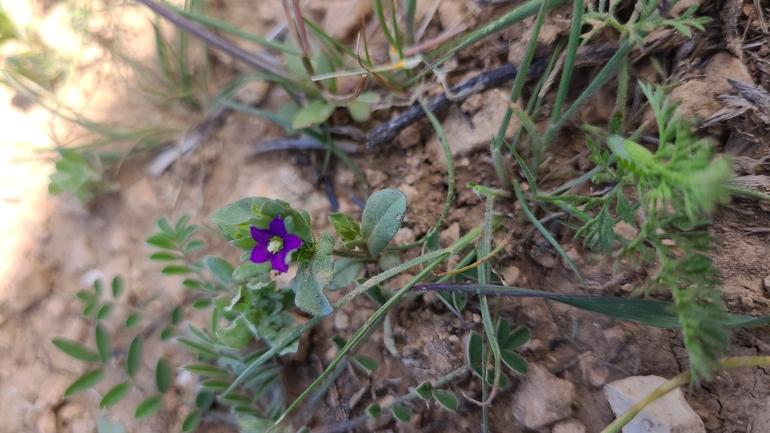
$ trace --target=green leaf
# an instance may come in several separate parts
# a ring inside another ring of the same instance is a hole
[[[107,318],[111,313],[113,309],[114,305],[111,303],[107,303],[102,306],[98,311],[96,316],[97,320],[103,320]]]
[[[98,322],[95,328],[95,334],[97,349],[101,359],[102,363],[107,363],[112,355],[112,347],[110,337],[106,329],[101,322]]]
[[[365,368],[370,371],[375,372],[378,368],[378,363],[373,359],[365,356],[361,356],[359,355],[354,358],[355,360]]]
[[[194,430],[200,423],[202,416],[202,411],[198,409],[190,413],[184,420],[182,426],[182,432],[188,432]]]
[[[194,309],[204,309],[212,305],[212,300],[210,299],[204,298],[206,299],[199,299],[195,301],[192,305],[193,310]]]
[[[366,122],[371,116],[371,106],[376,101],[377,95],[373,92],[364,92],[354,101],[347,105],[347,109],[352,119],[356,122]]]
[[[244,225],[251,219],[255,217],[252,209],[260,207],[270,199],[260,197],[253,197],[244,199],[219,209],[211,214],[211,221],[218,225],[224,236],[228,240],[233,240],[235,234],[239,233],[238,226]]]
[[[209,379],[211,380],[206,380],[201,383],[201,386],[209,390],[221,392],[229,388],[231,382],[225,380],[221,380]],[[199,395],[200,397],[200,392]]]
[[[510,368],[514,371],[520,374],[526,374],[528,368],[528,364],[526,360],[520,355],[514,352],[507,350],[502,350],[501,355],[502,361]]]
[[[173,337],[174,331],[174,327],[169,325],[165,327],[161,333],[160,337],[161,341],[166,341]]]
[[[333,269],[334,274],[331,282],[327,290],[337,290],[346,287],[352,283],[361,269],[365,266],[365,263],[355,259],[347,258],[343,258],[334,262]]]
[[[240,283],[249,281],[259,276],[268,275],[272,269],[272,267],[269,262],[261,263],[259,264],[251,262],[247,262],[237,267],[232,274],[232,280],[235,282]]]
[[[170,250],[175,250],[176,246],[173,241],[168,235],[164,234],[156,234],[146,240],[146,244],[147,243],[158,248]]]
[[[381,415],[381,408],[379,404],[377,403],[372,403],[371,405],[367,407],[366,411],[371,417],[375,419],[379,419]]]
[[[156,223],[159,229],[164,232],[172,234],[176,231],[172,227],[169,220],[166,216],[162,217],[162,218],[158,219]]]
[[[170,323],[173,325],[177,325],[182,319],[184,310],[182,305],[178,305],[172,312],[170,318]]]
[[[499,346],[503,349],[512,350],[521,347],[529,341],[530,337],[530,331],[526,327],[520,326],[511,332],[506,342]]]
[[[196,405],[199,409],[206,410],[210,408],[213,402],[214,398],[214,393],[208,389],[201,389],[196,396]]]
[[[150,260],[155,261],[169,261],[180,260],[183,258],[179,255],[174,253],[168,252],[157,252],[150,255]]]
[[[119,298],[123,291],[124,285],[124,281],[122,276],[121,275],[117,275],[113,278],[112,283],[112,294],[114,299],[118,299]]]
[[[342,337],[338,335],[334,335],[332,338],[332,342],[334,343],[338,350],[341,350],[347,343],[347,341]]]
[[[164,267],[160,272],[165,275],[178,275],[185,274],[194,272],[188,266],[178,265],[171,265]]]
[[[328,218],[332,224],[338,236],[345,241],[351,241],[361,237],[361,231],[359,223],[352,217],[348,215],[339,213],[332,213]]]
[[[504,319],[500,318],[498,322],[497,328],[495,334],[499,346],[502,347],[506,344],[510,334],[510,325],[508,321]]]
[[[481,335],[472,330],[467,339],[466,344],[466,358],[468,363],[471,367],[475,367],[481,364],[483,349],[483,343]]]
[[[95,301],[98,297],[94,292],[87,290],[80,290],[76,295],[77,298],[83,301],[87,302],[91,302]]]
[[[115,386],[108,391],[103,397],[99,404],[99,408],[101,409],[113,406],[121,400],[132,390],[133,386],[129,381],[125,381]]]
[[[188,255],[194,252],[204,248],[206,247],[206,243],[202,240],[198,239],[195,239],[188,243],[184,248],[184,254]]]
[[[333,276],[333,261],[332,254],[335,242],[334,238],[328,232],[322,232],[317,244],[315,253],[309,262],[301,262],[296,275],[289,286],[295,293],[295,302],[298,307],[315,316],[327,316],[333,311],[328,299],[323,293],[323,289],[331,283]]]
[[[368,199],[363,213],[362,222],[362,232],[363,236],[366,240],[370,255],[374,257],[387,246],[390,241],[395,235],[402,223],[405,215],[407,202],[405,194],[401,191],[390,189],[385,189],[375,193]]]
[[[135,419],[140,419],[145,418],[152,415],[160,409],[163,403],[162,397],[155,395],[147,398],[140,403],[136,409],[135,414]]]
[[[243,315],[239,315],[232,323],[230,326],[216,329],[215,333],[222,343],[233,349],[240,349],[246,346],[252,338],[252,334],[249,328],[252,326]]]
[[[216,358],[217,356],[216,352],[215,352],[206,346],[200,343],[191,340],[186,338],[178,338],[175,340],[191,349],[195,352],[201,355],[204,355],[209,357]]]
[[[85,373],[73,382],[64,392],[64,398],[66,398],[90,388],[98,383],[104,377],[104,370],[100,368],[101,369],[92,370]]]
[[[433,387],[431,382],[426,381],[420,384],[415,390],[419,397],[425,400],[432,398],[433,392]]]
[[[134,312],[129,315],[126,320],[125,325],[126,329],[131,329],[139,323],[141,319],[141,314],[138,312]]]
[[[99,354],[87,348],[80,343],[69,339],[58,338],[51,341],[58,348],[68,355],[79,360],[90,362],[99,362],[101,358]]]
[[[452,393],[442,390],[434,390],[433,393],[434,398],[445,408],[451,411],[456,411],[458,405],[458,401],[456,397]]]
[[[171,368],[167,360],[163,358],[159,358],[156,366],[155,379],[157,388],[159,392],[164,393],[167,391],[170,385],[172,372],[171,373]]]
[[[411,419],[411,411],[403,405],[397,405],[392,408],[392,412],[395,417],[399,420],[403,422],[409,422]]]
[[[135,337],[132,342],[129,348],[126,360],[126,371],[130,377],[134,377],[140,366],[142,361],[143,341],[144,340],[141,334]]]
[[[302,108],[295,116],[292,123],[292,127],[296,130],[308,128],[325,122],[333,113],[336,107],[333,105],[323,101],[315,101]]]
[[[101,306],[98,302],[98,298],[96,298],[88,304],[84,309],[83,311],[83,315],[84,317],[88,317],[93,315],[97,313],[97,309]]]
[[[94,290],[97,295],[101,296],[103,289],[103,283],[101,279],[96,279],[93,284]]]
[[[231,285],[233,281],[233,277],[234,267],[226,260],[213,256],[208,255],[204,259],[205,264],[217,280],[224,285],[227,286]]]
[[[189,364],[181,367],[187,370],[200,376],[227,376],[230,374],[228,371],[215,366],[204,364]]]

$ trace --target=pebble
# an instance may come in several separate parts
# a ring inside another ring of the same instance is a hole
[[[510,286],[516,286],[519,280],[521,273],[520,269],[514,265],[507,265],[502,271],[502,276],[504,283]]]
[[[763,283],[764,288],[769,292],[770,292],[770,275],[769,275],[764,278]]]
[[[702,421],[695,411],[687,403],[680,389],[675,389],[647,406],[630,422],[623,429],[623,433],[705,433],[706,431]],[[619,416],[668,380],[658,376],[633,376],[607,384],[603,389],[615,416]]]
[[[402,246],[410,244],[414,242],[416,238],[414,231],[410,228],[406,227],[403,227],[399,229],[394,237],[393,241],[396,246]]]
[[[439,237],[440,245],[445,247],[449,246],[455,242],[460,238],[460,227],[459,223],[455,222],[445,229],[439,233]]]
[[[342,310],[338,310],[335,314],[334,319],[334,326],[335,330],[339,331],[343,331],[349,328],[350,323],[350,319],[348,314]]]
[[[606,380],[610,373],[609,367],[600,359],[594,356],[588,356],[582,359],[581,359],[579,364],[582,372],[587,382],[594,388],[600,388],[605,384]]]
[[[576,396],[574,385],[568,381],[555,376],[536,364],[530,364],[529,369],[520,387],[514,395],[514,417],[528,429],[537,430],[564,419],[570,416],[572,412],[571,406]]]
[[[586,426],[580,422],[574,419],[568,419],[555,424],[552,430],[552,433],[586,433]]]

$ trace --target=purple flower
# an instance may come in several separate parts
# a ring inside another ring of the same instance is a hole
[[[287,233],[283,219],[279,216],[274,218],[271,222],[268,229],[261,229],[251,226],[250,229],[252,237],[257,243],[252,252],[250,257],[252,262],[259,263],[270,261],[273,268],[279,272],[284,273],[288,271],[288,263],[291,258],[290,253],[301,247],[302,241],[299,237]]]

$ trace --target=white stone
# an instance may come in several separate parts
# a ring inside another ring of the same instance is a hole
[[[586,426],[580,422],[574,419],[568,419],[555,424],[552,430],[552,433],[586,433]]]
[[[543,368],[535,364],[530,364],[522,386],[516,392],[514,396],[514,417],[528,429],[537,430],[566,418],[572,414],[571,405],[576,396],[574,385],[566,380],[556,377]]]
[[[350,323],[350,319],[348,314],[342,310],[338,310],[334,316],[334,328],[338,331],[344,331],[349,327]]]
[[[647,406],[628,424],[622,429],[623,433],[702,433],[706,432],[703,422],[697,414],[687,403],[680,389],[675,389]],[[633,376],[605,385],[604,390],[614,414],[619,416],[668,380],[658,376]]]

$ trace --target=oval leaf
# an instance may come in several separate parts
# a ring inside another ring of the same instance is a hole
[[[433,387],[431,382],[426,381],[420,384],[415,390],[419,397],[425,400],[431,399],[433,391]]]
[[[142,401],[138,406],[135,412],[135,418],[138,419],[144,418],[154,414],[156,412],[161,408],[163,401],[162,396],[152,396]]]
[[[368,406],[366,410],[372,418],[377,419],[379,419],[381,415],[381,408],[379,404],[377,403],[373,403],[369,406]]]
[[[316,101],[305,106],[298,112],[294,118],[292,126],[295,130],[311,127],[322,123],[329,119],[336,107],[333,105],[323,101]]]
[[[112,353],[112,349],[110,337],[106,329],[100,321],[96,326],[95,331],[96,343],[99,354],[102,362],[106,364],[111,357]]]
[[[103,320],[107,318],[111,314],[114,305],[111,303],[107,303],[100,308],[96,316],[97,320]]]
[[[215,366],[203,364],[189,364],[182,367],[184,369],[196,374],[200,376],[225,376],[229,375],[229,372],[225,370]]]
[[[114,298],[117,299],[119,298],[123,291],[124,283],[124,281],[121,275],[117,275],[113,278],[112,285],[112,293]]]
[[[458,401],[456,397],[451,393],[446,391],[440,390],[436,390],[432,393],[434,397],[442,406],[451,411],[456,411],[458,405]]]
[[[142,335],[137,335],[133,340],[129,348],[126,360],[126,368],[127,372],[130,377],[134,377],[136,373],[141,365],[142,357],[143,343],[143,339]]]
[[[163,358],[159,358],[156,367],[156,385],[159,392],[163,393],[167,391],[170,385],[171,377],[171,369],[169,363]]]
[[[335,242],[334,238],[328,232],[322,232],[316,247],[316,251],[309,262],[301,262],[296,275],[289,286],[295,293],[295,302],[298,307],[315,316],[328,316],[332,311],[331,303],[322,290],[331,283],[333,276],[333,261],[332,254]]]
[[[202,410],[206,410],[210,408],[213,402],[214,398],[214,393],[207,389],[203,389],[198,392],[196,399],[196,406]]]
[[[105,408],[112,406],[117,403],[125,397],[132,389],[132,384],[127,381],[119,384],[115,386],[106,393],[99,404],[100,409]]]
[[[88,389],[97,384],[104,376],[104,369],[97,369],[85,373],[73,382],[66,390],[64,394],[64,398],[68,397]]]
[[[504,349],[501,353],[501,358],[504,363],[510,368],[514,371],[520,374],[526,374],[528,370],[528,365],[526,360],[520,355],[516,353]]]
[[[141,319],[141,314],[137,312],[135,312],[130,314],[127,318],[125,324],[126,329],[130,329],[138,324]]]
[[[399,405],[397,405],[392,408],[392,412],[395,417],[399,420],[403,422],[409,422],[411,419],[411,411],[406,407]]]
[[[355,359],[362,366],[368,370],[373,372],[377,370],[378,368],[378,364],[374,359],[364,356],[356,356]]]
[[[505,349],[512,350],[522,346],[529,341],[530,337],[530,331],[526,327],[520,326],[511,332],[506,342],[501,347]]]
[[[182,431],[187,432],[195,429],[199,424],[201,420],[202,414],[202,410],[195,410],[188,415],[184,420],[182,426]]]
[[[233,276],[234,266],[227,261],[218,257],[208,255],[203,259],[206,265],[216,279],[225,286],[231,285],[233,281],[232,276]]]
[[[88,362],[99,362],[101,359],[97,353],[87,348],[80,343],[72,340],[66,339],[58,338],[51,341],[58,348],[71,357]]]
[[[367,201],[362,218],[362,232],[363,236],[366,240],[370,255],[374,257],[385,248],[401,226],[405,215],[407,203],[406,195],[401,191],[390,189],[386,189],[374,193]]]

